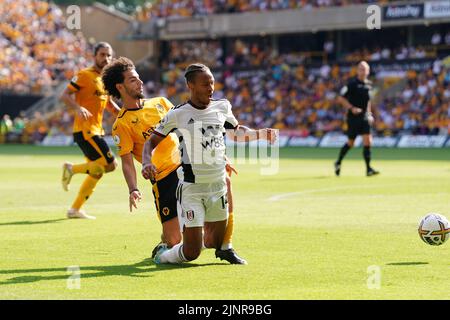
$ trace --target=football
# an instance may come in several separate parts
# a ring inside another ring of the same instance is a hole
[[[446,217],[436,213],[430,213],[423,218],[420,222],[418,230],[419,235],[422,240],[426,243],[430,245],[437,246],[441,245],[449,239],[450,235],[450,225]]]

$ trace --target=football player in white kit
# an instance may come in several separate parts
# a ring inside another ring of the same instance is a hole
[[[209,68],[202,64],[192,64],[186,69],[185,76],[190,93],[190,100],[170,110],[162,120],[151,137],[145,144],[143,152],[142,174],[145,179],[153,179],[156,173],[156,168],[152,163],[151,154],[156,147],[170,132],[175,132],[179,138],[181,156],[182,160],[179,185],[177,190],[178,210],[180,229],[183,234],[183,241],[169,249],[162,243],[154,258],[155,263],[180,263],[194,260],[201,254],[202,247],[220,249],[224,237],[228,216],[225,152],[226,148],[224,140],[227,128],[232,132],[227,134],[237,141],[250,141],[260,139],[265,139],[271,143],[275,141],[275,129],[254,130],[239,125],[232,112],[230,103],[227,99],[213,100],[212,96],[214,91],[214,78]]]

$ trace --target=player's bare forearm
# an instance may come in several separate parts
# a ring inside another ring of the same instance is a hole
[[[145,179],[149,179],[154,182],[157,171],[156,173],[156,167],[152,163],[152,152],[157,146],[165,137],[156,134],[152,134],[149,139],[145,142],[143,150],[142,159],[142,172],[141,170],[142,175]]]
[[[261,140],[273,141],[275,134],[273,129],[268,128],[257,130],[252,129],[245,126],[240,125],[234,130],[230,130],[228,136],[232,139],[237,142],[248,142],[263,139]]]
[[[144,143],[144,144],[142,156],[142,165],[143,167],[147,166],[151,164],[151,159],[153,148],[153,147],[151,144],[151,138]]]
[[[73,97],[73,93],[67,88],[66,88],[60,97],[60,99],[66,106],[75,111],[78,111],[80,107]]]
[[[128,152],[128,154],[121,156],[122,164],[122,170],[123,174],[128,186],[129,192],[131,192],[134,190],[138,189],[137,186],[137,177],[135,168],[132,154]]]

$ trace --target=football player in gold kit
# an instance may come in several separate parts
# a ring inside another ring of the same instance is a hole
[[[83,152],[88,162],[80,164],[64,163],[63,168],[62,185],[64,190],[68,191],[70,182],[73,175],[79,173],[88,174],[81,186],[78,194],[67,214],[68,218],[76,218],[95,219],[95,217],[87,214],[81,207],[93,193],[96,185],[103,175],[105,173],[113,171],[117,166],[117,162],[114,157],[112,152],[103,138],[104,132],[102,125],[103,115],[105,108],[114,115],[117,115],[120,109],[110,98],[104,89],[101,79],[101,71],[112,59],[113,50],[109,44],[105,42],[99,42],[94,49],[94,65],[88,68],[81,70],[77,74],[71,81],[63,93],[61,99],[68,107],[76,111],[73,128],[73,136],[75,141]]]

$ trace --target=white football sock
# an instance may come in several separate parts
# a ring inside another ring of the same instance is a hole
[[[164,252],[160,255],[160,259],[161,263],[169,263],[178,264],[184,262],[188,261],[187,260],[184,256],[183,251],[183,243],[179,243],[174,246],[170,249]]]
[[[233,247],[231,241],[230,243],[226,243],[222,244],[221,249],[221,250],[225,250],[232,249]]]

